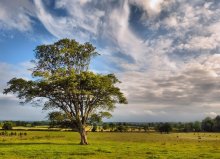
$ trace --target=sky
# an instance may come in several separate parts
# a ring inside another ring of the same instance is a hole
[[[18,0],[14,1],[0,0],[0,120],[46,120],[47,112],[42,110],[42,107],[34,107],[29,104],[23,105],[19,105],[19,101],[14,94],[2,95],[3,89],[7,87],[7,82],[14,77],[30,79],[32,73],[28,70],[34,65],[30,62],[34,57],[34,50],[36,46],[44,44],[51,44],[63,38],[69,38],[74,39],[81,43],[88,42],[92,43],[101,55],[93,60],[90,69],[97,73],[115,73],[122,83],[118,85],[127,98],[129,103],[126,105],[118,105],[113,113],[113,117],[107,121],[147,122],[164,121],[192,121],[201,120],[207,116],[214,117],[220,112],[220,1],[216,0],[115,0],[59,0],[55,1],[51,0]]]

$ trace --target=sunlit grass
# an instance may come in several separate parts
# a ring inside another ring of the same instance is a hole
[[[89,158],[93,159],[98,158],[102,159],[109,158],[132,158],[130,159],[137,158],[181,158],[220,158],[220,134],[214,133],[173,133],[169,134],[149,133],[111,133],[103,132],[89,133],[88,137],[90,144],[86,146],[79,145],[79,134],[75,132],[60,132],[38,131],[27,131],[27,136],[0,136],[0,158],[11,158],[9,159],[18,158],[43,158],[41,159],[50,158],[64,159],[69,158]],[[18,133],[22,131],[17,131]]]

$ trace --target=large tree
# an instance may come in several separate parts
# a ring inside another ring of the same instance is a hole
[[[14,93],[25,103],[30,102],[44,105],[44,109],[59,109],[65,113],[76,125],[81,137],[81,144],[88,144],[86,132],[86,128],[88,120],[92,115],[110,111],[114,109],[116,103],[127,103],[127,101],[123,94],[116,85],[119,81],[114,74],[99,74],[89,71],[89,66],[91,58],[92,58],[98,54],[92,44],[88,43],[81,44],[73,40],[67,39],[63,39],[53,44],[37,46],[35,50],[35,60],[32,60],[35,66],[32,71],[33,80],[27,80],[20,78],[13,78],[8,83],[8,88],[4,89],[4,93]]]

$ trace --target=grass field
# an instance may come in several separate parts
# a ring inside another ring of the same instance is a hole
[[[154,158],[168,159],[175,158],[183,159],[188,158],[195,158],[220,159],[220,134],[214,133],[173,133],[169,134],[149,133],[111,133],[103,132],[89,133],[88,137],[90,144],[86,146],[79,145],[79,134],[75,132],[42,131],[26,131],[27,136],[0,136],[0,158],[5,159],[24,159],[22,158],[43,159],[51,158],[57,159],[80,158],[97,159],[105,159],[109,158],[116,159],[134,159],[143,158],[147,159]],[[22,131],[17,131],[18,133]]]

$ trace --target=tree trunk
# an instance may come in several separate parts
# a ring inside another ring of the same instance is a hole
[[[82,126],[80,129],[79,134],[80,132],[81,140],[80,144],[83,145],[88,145],[87,136],[86,132],[85,127]]]

